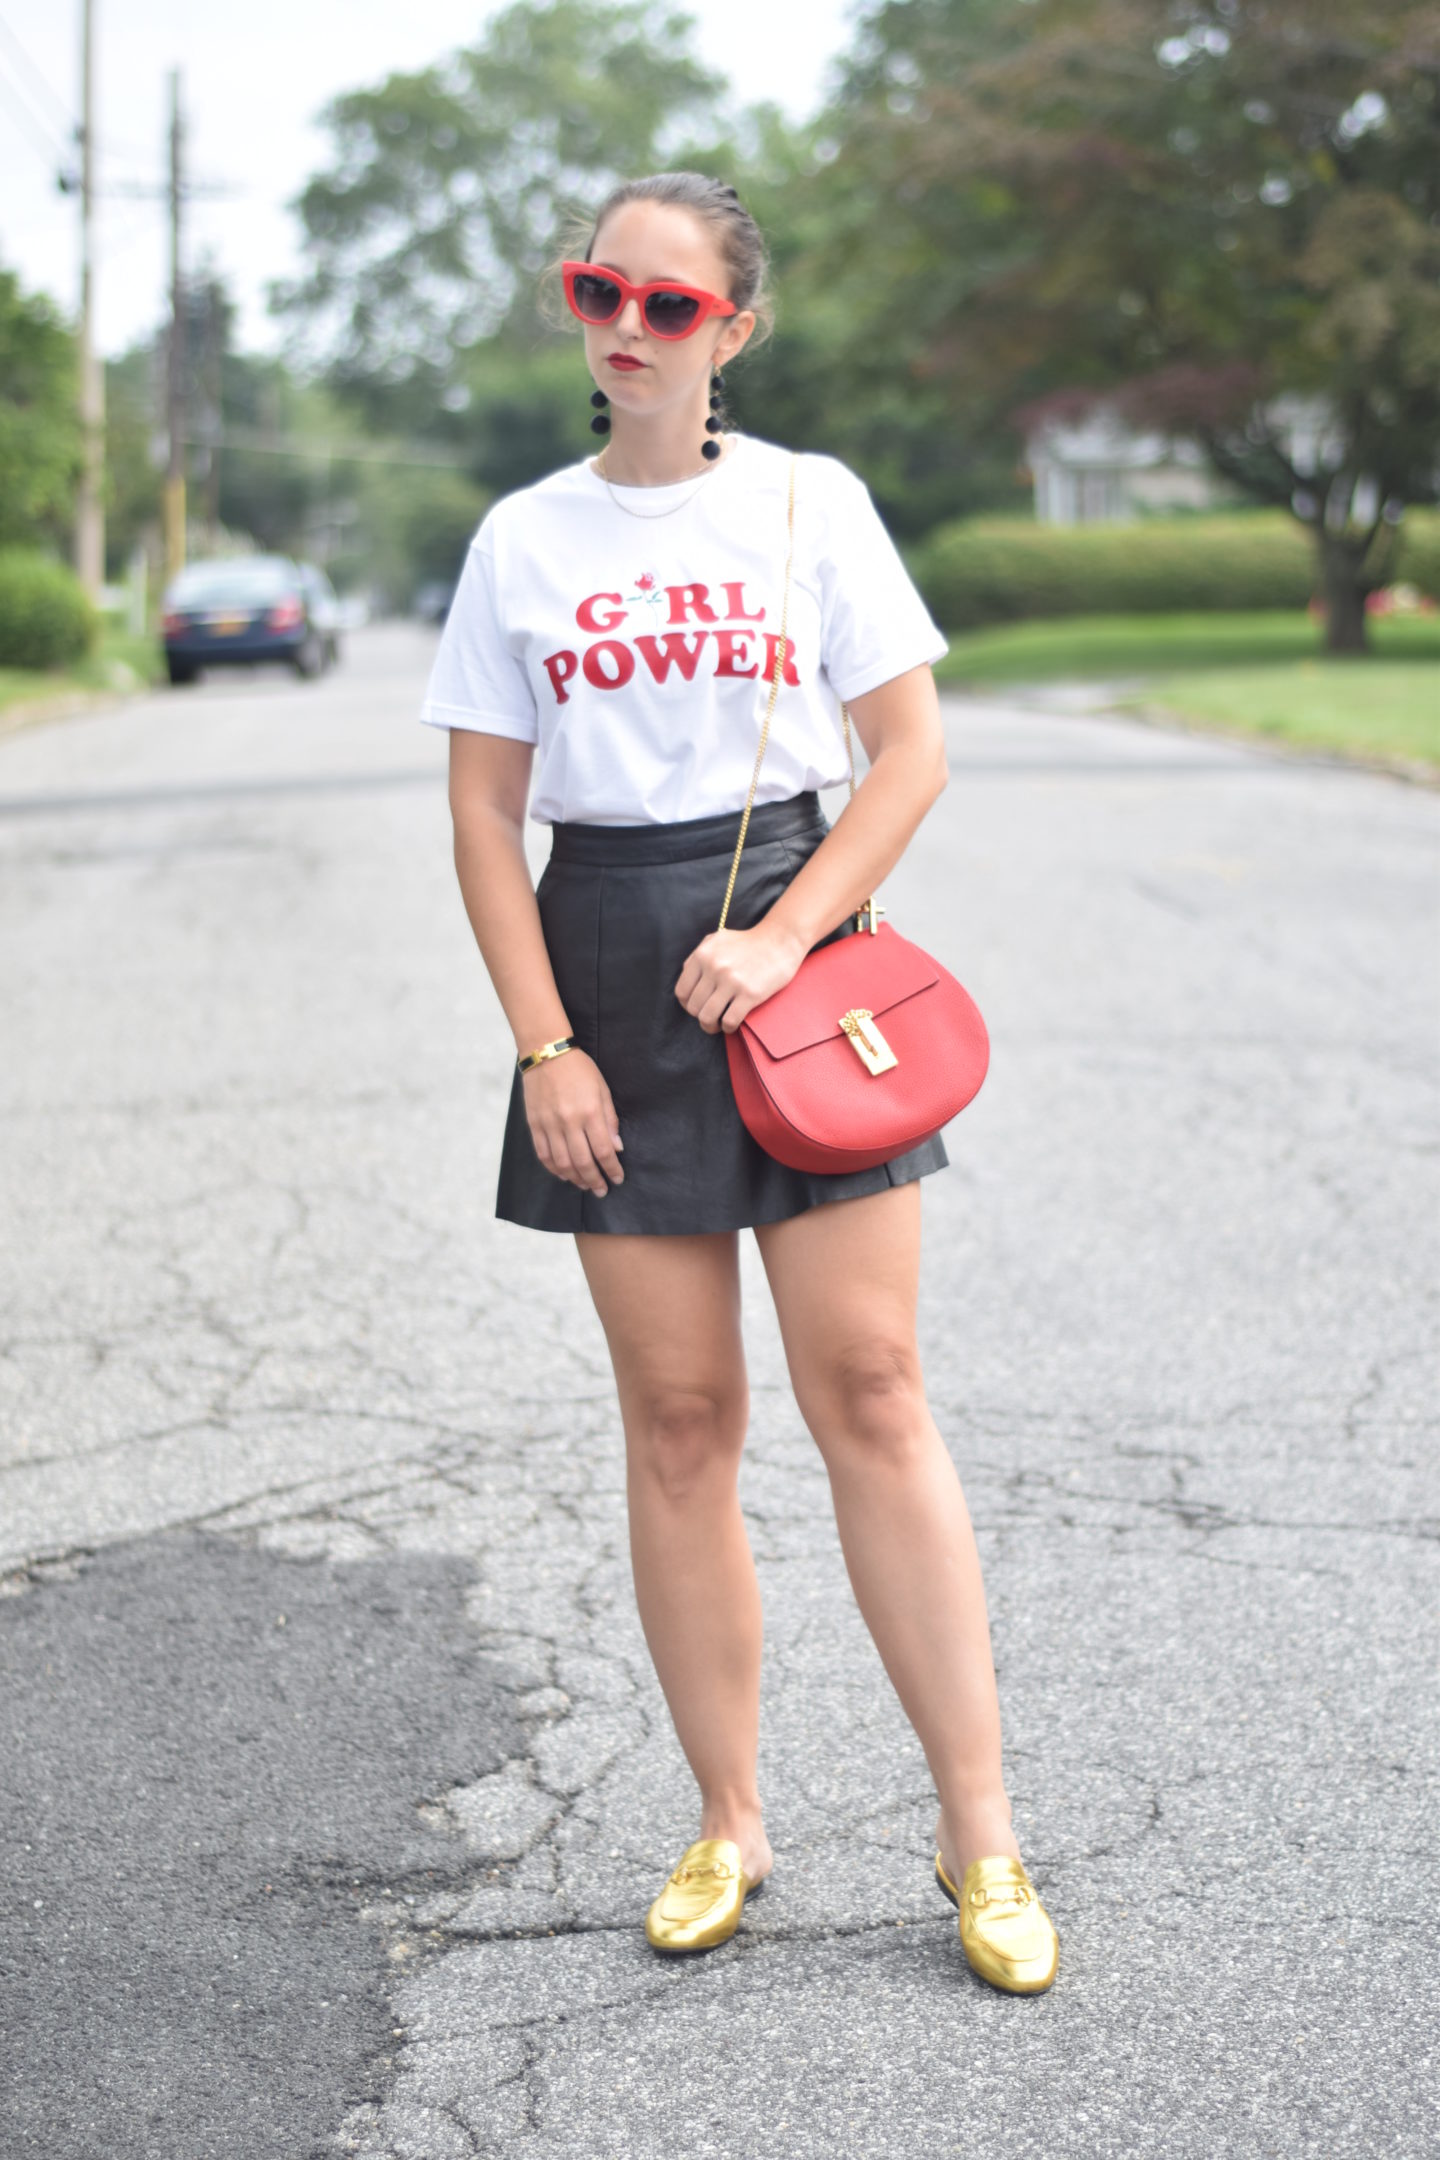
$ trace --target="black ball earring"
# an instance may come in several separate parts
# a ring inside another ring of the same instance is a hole
[[[713,437],[723,432],[723,419],[721,413],[723,394],[723,381],[719,369],[713,373],[709,399],[711,411],[705,424],[708,437]],[[708,439],[701,447],[701,453],[704,458],[712,461],[722,454],[720,442]]]
[[[603,436],[611,431],[611,420],[603,410],[597,410],[597,416],[590,423],[593,433]],[[606,407],[609,402],[607,394],[596,388],[591,397],[590,402],[592,406],[598,409]]]

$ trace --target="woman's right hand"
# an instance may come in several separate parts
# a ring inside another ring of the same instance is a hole
[[[537,1157],[550,1173],[603,1197],[608,1194],[607,1177],[614,1183],[623,1182],[618,1121],[608,1086],[594,1061],[578,1046],[528,1069],[522,1076],[526,1114]]]

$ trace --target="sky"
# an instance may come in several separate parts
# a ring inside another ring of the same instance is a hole
[[[188,210],[187,266],[196,270],[208,255],[239,303],[238,342],[251,351],[276,348],[282,332],[265,307],[265,286],[298,268],[298,221],[284,205],[326,161],[328,139],[313,119],[333,94],[426,65],[473,37],[500,0],[245,0],[243,7],[197,8],[190,0],[93,0],[101,188],[137,190],[164,184],[168,70],[181,69],[190,175],[225,191],[195,200]],[[80,101],[80,0],[41,10],[29,0],[0,0],[0,268],[17,271],[26,290],[44,290],[72,317],[79,306],[78,200],[54,184]],[[795,7],[764,0],[687,0],[702,61],[729,77],[743,102],[771,98],[797,119],[821,104],[833,60],[849,43],[858,0],[803,0]],[[168,237],[164,203],[131,193],[108,193],[98,207],[96,308],[100,349],[112,357],[152,330],[166,306]]]

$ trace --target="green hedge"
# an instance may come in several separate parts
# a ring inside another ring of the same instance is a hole
[[[0,550],[0,666],[31,669],[59,668],[79,659],[91,649],[97,630],[96,615],[76,575],[63,565],[29,549]]]
[[[1305,608],[1315,589],[1315,549],[1309,535],[1285,512],[1259,511],[1144,520],[1133,523],[1058,527],[1015,518],[978,518],[947,523],[908,551],[907,559],[933,615],[943,628],[956,631],[1020,620],[1071,616],[1264,610]],[[1390,577],[1409,581],[1440,599],[1440,513],[1428,510],[1407,511]]]
[[[1304,532],[1285,513],[1259,512],[1058,528],[1005,517],[966,520],[940,527],[910,553],[911,567],[935,619],[948,630],[1017,620],[1077,615],[1304,608],[1312,595],[1313,550]]]
[[[1397,580],[1412,583],[1435,600],[1440,601],[1440,512],[1433,510],[1408,510],[1403,518],[1395,575]]]

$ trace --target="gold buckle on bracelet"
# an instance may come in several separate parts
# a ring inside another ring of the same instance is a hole
[[[573,1047],[573,1038],[557,1038],[533,1051],[525,1054],[517,1059],[518,1068],[522,1072],[530,1069],[537,1064],[563,1054]]]

